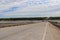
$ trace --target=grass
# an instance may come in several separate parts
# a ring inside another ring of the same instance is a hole
[[[24,25],[35,23],[37,22],[35,21],[0,21],[0,28],[11,27]]]

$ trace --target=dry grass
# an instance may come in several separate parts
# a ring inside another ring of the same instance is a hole
[[[9,27],[11,27],[14,26],[12,27],[16,26],[25,25],[35,23],[40,22],[38,21],[31,21],[27,20],[25,21],[0,21],[0,28]]]
[[[60,28],[60,21],[56,20],[58,21],[53,21],[49,22],[51,23],[57,27]]]

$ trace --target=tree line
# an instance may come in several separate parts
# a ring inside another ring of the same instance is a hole
[[[28,18],[0,18],[0,22],[2,20],[48,20],[46,19],[51,20],[60,20],[60,17],[48,17],[50,18],[46,17],[32,17]]]
[[[30,18],[0,18],[0,22],[2,20],[43,20],[47,17],[34,17]]]

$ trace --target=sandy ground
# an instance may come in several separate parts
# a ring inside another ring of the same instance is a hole
[[[0,40],[60,40],[60,29],[54,26],[48,22],[40,22],[42,23],[29,24],[30,25],[17,26],[13,27],[1,28],[0,31]]]
[[[60,28],[53,25],[49,23],[49,27],[48,27],[46,35],[45,40],[60,40]]]

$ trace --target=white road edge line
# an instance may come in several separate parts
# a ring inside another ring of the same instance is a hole
[[[46,35],[48,26],[48,22],[47,21],[46,26],[43,36],[42,40],[45,40]]]

